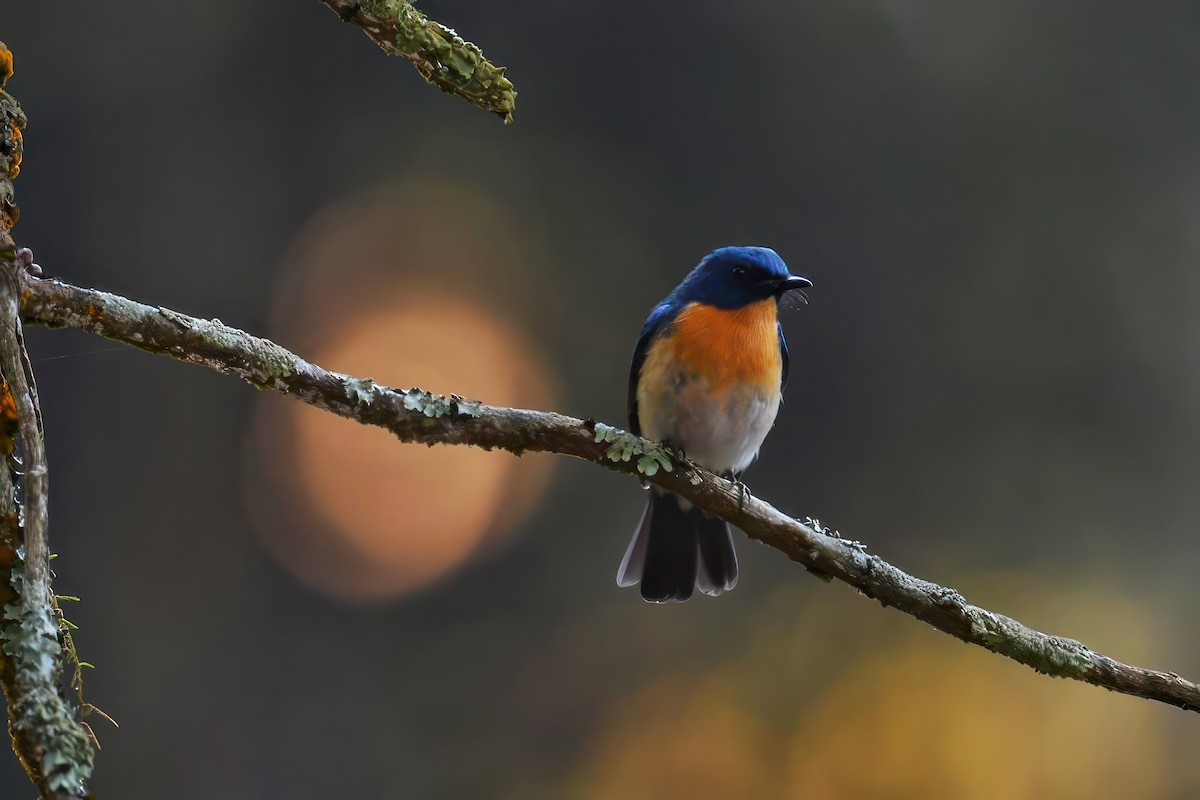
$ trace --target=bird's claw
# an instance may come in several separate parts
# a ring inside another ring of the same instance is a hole
[[[733,488],[738,492],[739,500],[739,511],[743,510],[746,501],[750,496],[750,491],[745,483],[741,481],[739,472],[729,471],[722,474],[722,476],[731,483]]]

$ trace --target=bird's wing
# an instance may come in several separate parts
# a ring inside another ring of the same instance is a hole
[[[781,390],[785,387],[787,382],[789,369],[789,352],[781,323],[777,323],[778,336],[782,363]]]
[[[644,325],[634,351],[631,367],[628,392],[628,406],[630,430],[637,435],[641,435],[641,427],[638,415],[637,388],[640,373],[651,345],[676,317],[679,309],[676,304],[668,300],[660,304],[651,312]]]

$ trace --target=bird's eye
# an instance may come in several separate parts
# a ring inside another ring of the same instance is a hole
[[[745,266],[739,265],[734,267],[732,273],[735,278],[740,280],[746,278],[749,273],[749,269]]]

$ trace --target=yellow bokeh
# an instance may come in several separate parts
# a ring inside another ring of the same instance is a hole
[[[1161,796],[1166,769],[1160,730],[1153,724],[1153,710],[1145,700],[1104,694],[1098,689],[1033,675],[1017,677],[1014,664],[980,658],[960,644],[931,642],[926,646],[881,654],[840,678],[807,714],[793,740],[787,764],[787,798],[853,797],[994,799],[1128,797]]]
[[[770,797],[776,783],[765,766],[779,750],[778,736],[744,708],[726,680],[673,676],[651,685],[622,704],[622,710],[609,720],[614,735],[602,742],[571,793],[572,800],[660,800],[664,798],[705,798],[709,800],[735,800]]]
[[[615,700],[571,780],[573,798],[684,797],[700,800],[732,798],[939,798],[973,800],[1028,798],[1119,798],[1180,796],[1197,783],[1197,765],[1178,763],[1169,746],[1174,711],[1162,705],[1047,676],[862,601],[839,595],[791,612],[792,623],[781,613],[795,602],[795,592],[785,591],[753,620],[757,637],[742,658],[723,664],[698,664],[661,676],[639,690]],[[1151,613],[1103,582],[1067,589],[1002,576],[977,580],[975,584],[992,587],[1005,609],[1055,631],[1077,635],[1099,648],[1135,662],[1153,661],[1158,644]]]

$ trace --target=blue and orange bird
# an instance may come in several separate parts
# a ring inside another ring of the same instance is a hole
[[[650,314],[644,325],[633,355],[628,398],[631,431],[644,437],[665,442],[709,470],[737,481],[755,457],[776,419],[788,373],[788,349],[778,317],[779,302],[787,292],[812,285],[808,279],[791,274],[782,259],[768,247],[737,247],[718,248],[702,260]],[[639,583],[643,599],[653,602],[684,601],[697,589],[714,597],[735,587],[739,573],[730,526],[678,497],[655,488],[617,572],[620,587]]]

